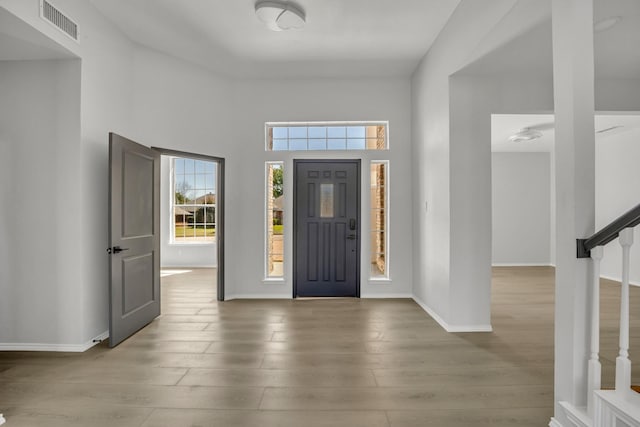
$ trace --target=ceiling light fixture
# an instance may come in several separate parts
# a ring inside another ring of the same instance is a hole
[[[604,129],[598,130],[597,129],[596,134],[600,134],[604,133],[609,132],[616,129],[624,127],[621,125],[616,125]]]
[[[600,20],[594,23],[594,33],[598,33],[606,31],[612,28],[616,25],[622,20],[622,16],[612,16]]]
[[[523,129],[509,137],[509,141],[514,142],[523,142],[530,141],[541,138],[543,136],[542,132],[533,129],[527,128],[523,128]]]
[[[258,1],[255,5],[255,12],[259,20],[265,24],[271,31],[278,31],[303,28],[305,24],[305,13],[301,8],[289,2],[275,1]]]

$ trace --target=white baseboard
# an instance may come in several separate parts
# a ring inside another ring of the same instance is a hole
[[[413,300],[442,327],[445,331],[453,333],[460,332],[492,332],[492,325],[450,325],[439,315],[425,303],[415,296],[412,296]]]
[[[291,292],[286,294],[253,294],[231,295],[225,295],[225,301],[237,299],[292,299]]]
[[[587,407],[577,407],[569,402],[563,401],[557,402],[564,412],[563,416],[562,418],[566,417],[572,426],[579,427],[591,427],[593,424],[593,420],[591,420],[587,413]],[[562,424],[555,418],[556,425],[562,427]]]
[[[210,264],[206,264],[204,265],[200,265],[196,266],[190,265],[163,265],[159,268],[164,269],[208,269],[217,268],[217,265]]]
[[[563,427],[561,423],[556,420],[556,419],[552,417],[549,424],[549,427]]]
[[[409,293],[367,293],[361,296],[361,298],[366,299],[413,299],[413,295]]]
[[[92,346],[96,345],[105,340],[109,338],[109,331],[107,330],[102,333],[94,338],[92,341]]]
[[[64,352],[83,352],[96,345],[103,340],[107,339],[109,335],[107,330],[93,339],[82,344],[61,344],[39,343],[0,343],[0,351],[31,351]]]
[[[492,267],[553,267],[554,265],[550,263],[492,263]]]

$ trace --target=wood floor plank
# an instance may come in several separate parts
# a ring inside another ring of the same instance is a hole
[[[523,407],[534,408],[543,408],[548,407],[553,398],[553,389],[552,385],[480,386],[451,386],[434,385],[419,387],[332,388],[281,388],[269,387],[265,389],[260,408],[268,410],[374,410],[378,409],[389,410],[459,409],[482,408],[502,409]]]
[[[20,406],[43,409],[81,407],[100,407],[104,406],[117,407],[170,408],[213,409],[258,409],[264,389],[257,387],[208,387],[186,386],[159,386],[135,384],[112,384],[97,383],[89,384],[48,383],[44,384],[24,383],[8,383],[9,390],[18,391],[20,397],[7,399],[14,406]]]
[[[386,414],[382,411],[240,411],[185,410],[181,409],[175,410],[159,409],[154,411],[142,427],[182,427],[205,426],[225,426],[296,427],[336,427],[340,426],[351,427],[388,427],[389,425]]]
[[[387,411],[391,427],[442,427],[446,426],[465,427],[539,427],[547,423],[540,423],[540,419],[550,419],[553,415],[553,409],[533,408],[502,409],[498,410],[492,409],[467,409],[443,410],[439,409],[426,411]]]
[[[152,408],[133,408],[118,406],[110,407],[101,405],[96,407],[85,406],[81,407],[74,406],[57,408],[11,408],[5,409],[4,416],[11,422],[6,424],[7,427],[34,427],[38,426],[53,427],[128,427],[139,427],[151,414]]]
[[[376,387],[376,380],[370,370],[361,368],[357,369],[335,367],[327,370],[310,370],[304,369],[300,370],[246,369],[191,369],[180,381],[179,385],[220,386],[285,387]]]
[[[16,366],[0,374],[0,381],[14,382],[79,383],[85,383],[92,384],[98,382],[105,384],[137,384],[160,385],[175,385],[186,375],[188,368],[156,368],[145,366],[122,366],[122,365],[107,367],[90,363],[79,362],[71,366],[57,367],[26,365]]]

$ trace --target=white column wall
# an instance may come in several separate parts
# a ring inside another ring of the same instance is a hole
[[[595,148],[594,125],[595,99],[594,92],[593,5],[591,1],[573,0],[553,0],[553,50],[554,74],[556,189],[556,267],[555,320],[555,422],[561,425],[571,425],[559,402],[565,401],[576,406],[586,406],[586,362],[588,358],[587,338],[587,288],[590,266],[589,259],[576,259],[576,238],[590,236],[595,230]]]
[[[512,104],[518,110],[543,101],[548,106],[549,90],[546,84],[540,92],[531,91],[530,85],[520,88],[516,86],[488,84],[476,85],[470,78],[453,75],[474,60],[548,20],[549,10],[547,5],[529,1],[500,1],[487,4],[471,1],[462,1],[438,38],[413,75],[412,84],[414,203],[414,298],[447,330],[490,330],[491,199],[490,194],[490,113],[507,111]],[[498,92],[486,91],[488,87],[498,88]],[[518,93],[526,93],[526,97],[518,98]]]
[[[82,324],[76,321],[82,315],[82,293],[79,270],[81,238],[80,177],[80,64],[78,60],[51,60],[47,61],[0,61],[0,191],[0,296],[0,350],[25,349],[58,344],[68,349],[83,339]]]
[[[471,1],[462,1],[437,39],[412,76],[412,151],[414,240],[413,254],[414,278],[413,294],[417,302],[445,327],[450,323],[459,323],[452,319],[451,304],[455,303],[451,288],[452,264],[451,230],[458,225],[451,221],[451,177],[457,170],[451,170],[450,134],[451,130],[449,76],[463,67],[471,57],[474,49],[485,36],[515,5],[517,1],[496,1],[489,5]],[[485,316],[477,322],[485,325],[489,322]]]
[[[449,324],[451,328],[467,330],[479,330],[490,329],[491,265],[492,236],[491,153],[491,114],[498,112],[550,111],[553,107],[551,77],[531,75],[509,75],[486,77],[456,75],[450,79],[451,123],[450,143],[451,151],[451,217],[458,226],[451,226],[451,302],[453,311]]]

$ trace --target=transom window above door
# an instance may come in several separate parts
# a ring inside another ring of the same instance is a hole
[[[273,122],[266,122],[265,127],[266,151],[318,151],[341,150],[388,150],[388,122],[287,122],[283,123]]]

